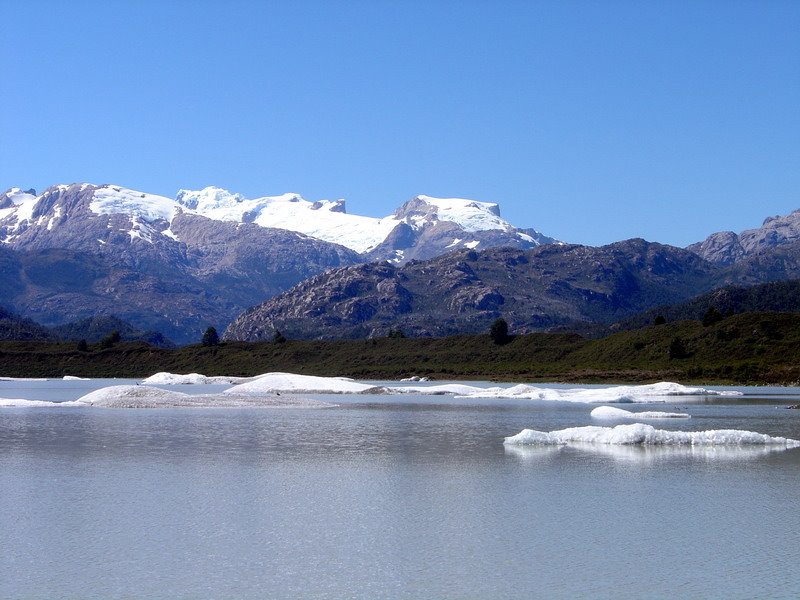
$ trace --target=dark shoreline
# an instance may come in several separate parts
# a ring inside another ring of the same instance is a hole
[[[540,333],[515,336],[509,343],[497,345],[486,335],[427,338],[340,340],[290,340],[284,343],[224,342],[215,346],[193,345],[175,349],[162,349],[139,342],[123,342],[106,349],[90,345],[88,351],[78,351],[75,343],[0,341],[0,376],[13,377],[146,377],[160,371],[214,375],[250,376],[272,371],[366,379],[398,379],[414,375],[439,379],[485,380],[527,382],[604,383],[674,381],[682,383],[791,385],[800,381],[800,315],[783,313],[752,313],[733,316],[708,328],[696,321],[683,321],[622,332],[598,340],[588,340],[572,333]],[[685,352],[678,357],[670,356],[670,347],[678,338]]]

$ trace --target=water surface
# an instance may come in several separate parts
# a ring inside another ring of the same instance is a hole
[[[622,598],[794,598],[800,594],[799,450],[666,449],[569,447],[532,449],[503,447],[503,438],[526,428],[549,430],[592,424],[591,405],[554,402],[471,400],[421,395],[415,396],[316,396],[339,405],[329,409],[184,409],[0,408],[0,598]],[[654,409],[690,412],[692,419],[653,422],[659,428],[693,430],[737,428],[800,439],[800,412],[783,408],[800,400],[800,389],[751,390],[745,398],[677,398]],[[129,382],[0,382],[0,397],[70,400],[103,385]],[[217,386],[175,386],[181,391],[206,392]]]

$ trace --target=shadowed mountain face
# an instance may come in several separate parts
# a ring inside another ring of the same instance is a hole
[[[630,240],[598,248],[581,246],[549,245],[528,250],[492,249],[483,252],[460,251],[423,262],[412,262],[401,267],[383,263],[333,270],[310,279],[240,315],[225,332],[226,339],[258,340],[270,338],[276,328],[288,337],[309,338],[384,336],[389,330],[399,328],[408,335],[444,335],[487,331],[491,321],[503,315],[515,333],[528,332],[579,323],[613,321],[658,304],[682,300],[712,288],[720,269],[689,251],[639,240]]]

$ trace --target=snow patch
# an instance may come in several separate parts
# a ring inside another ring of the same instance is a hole
[[[513,227],[506,221],[500,217],[499,206],[495,203],[490,203],[458,198],[437,198],[419,194],[417,198],[436,208],[436,212],[439,220],[454,222],[466,231],[473,232],[492,230],[509,230]]]
[[[671,445],[680,446],[684,445],[695,446],[740,446],[759,445],[782,446],[789,448],[800,447],[800,441],[788,438],[771,436],[751,431],[728,429],[691,432],[656,429],[650,425],[637,423],[610,427],[588,426],[571,428],[549,432],[525,429],[516,435],[505,438],[504,444],[535,445],[561,445],[573,443],[619,445],[635,445],[652,446]]]
[[[178,208],[175,201],[165,197],[141,192],[117,186],[103,186],[94,191],[93,198],[90,204],[90,210],[96,214],[125,214],[135,218],[140,221],[150,221],[163,220],[170,222],[174,217]]]

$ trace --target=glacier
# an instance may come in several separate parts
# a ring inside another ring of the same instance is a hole
[[[399,224],[405,223],[417,231],[428,223],[439,221],[454,222],[466,232],[477,232],[497,230],[513,233],[517,230],[500,216],[498,204],[459,198],[438,198],[419,194],[403,206],[414,206],[403,215],[399,212],[380,218],[347,214],[344,200],[326,200],[310,201],[295,193],[249,198],[212,185],[200,190],[179,190],[174,199],[131,189],[117,185],[107,184],[95,187],[88,208],[97,215],[123,214],[131,218],[132,225],[128,235],[152,243],[155,235],[161,235],[176,240],[170,224],[179,213],[198,215],[217,221],[240,223],[253,223],[262,227],[283,229],[344,246],[358,253],[367,253],[381,245]],[[0,210],[0,221],[8,225],[6,243],[11,242],[17,234],[33,224],[45,225],[34,221],[32,216],[41,197],[25,192],[18,188],[12,188],[6,194],[12,205]],[[459,239],[451,245],[475,248],[480,242]],[[535,244],[535,239],[519,231],[516,236],[524,241]],[[46,224],[48,230],[57,225],[58,218],[51,218]],[[58,185],[57,189],[69,189],[67,185]],[[93,184],[80,184],[82,189]],[[62,215],[55,206],[55,215]]]

